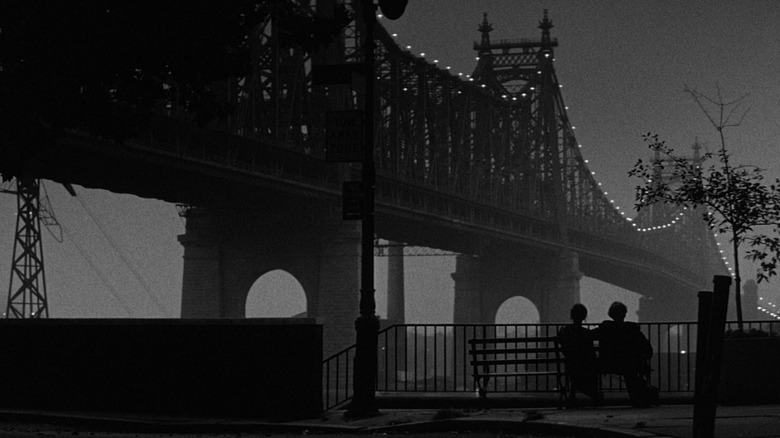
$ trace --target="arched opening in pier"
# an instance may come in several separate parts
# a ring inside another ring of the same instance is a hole
[[[247,318],[294,317],[306,317],[307,299],[302,285],[288,272],[281,270],[273,270],[263,275],[256,280],[250,289],[246,299],[245,314]]]
[[[508,326],[499,329],[497,335],[501,337],[505,336],[509,337],[514,336],[533,336],[536,332],[536,326],[525,326],[522,324],[538,324],[540,320],[539,312],[533,302],[526,298],[519,296],[515,296],[503,302],[496,313],[495,320],[495,324],[508,324]]]
[[[540,321],[540,315],[538,310],[532,301],[524,297],[519,296],[515,296],[504,301],[496,313],[495,324],[538,324]]]
[[[515,296],[504,301],[496,312],[495,321],[496,324],[507,324],[508,326],[498,329],[500,333],[496,334],[501,337],[524,336],[532,336],[536,334],[536,326],[523,326],[523,324],[538,324],[540,321],[540,315],[538,310],[534,303],[525,297]]]

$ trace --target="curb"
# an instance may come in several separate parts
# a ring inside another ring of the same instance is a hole
[[[322,425],[311,423],[288,423],[256,422],[249,420],[222,420],[216,419],[212,421],[192,420],[139,419],[95,416],[76,414],[10,411],[0,411],[0,422],[8,421],[41,423],[62,426],[78,427],[112,432],[189,434],[206,433],[256,433],[311,434],[342,434],[425,433],[463,431],[507,432],[519,434],[569,436],[585,438],[662,438],[667,436],[641,430],[609,427],[581,426],[568,423],[545,420],[507,420],[495,418],[457,418],[379,426]]]
[[[561,436],[571,436],[587,438],[660,438],[665,436],[646,431],[609,427],[578,426],[566,423],[542,420],[533,420],[527,421],[519,420],[483,419],[463,418],[418,422],[395,425],[361,428],[360,431],[375,433],[425,433],[457,431],[472,431],[509,432],[521,434],[541,435],[550,434]]]
[[[335,425],[319,425],[307,423],[286,423],[256,422],[248,420],[217,420],[209,421],[187,420],[167,420],[139,419],[93,416],[77,414],[27,412],[6,412],[0,412],[0,422],[26,422],[75,427],[115,432],[152,433],[227,433],[250,432],[290,433],[306,434],[310,433],[327,434],[345,433],[352,434],[364,429],[363,427]]]

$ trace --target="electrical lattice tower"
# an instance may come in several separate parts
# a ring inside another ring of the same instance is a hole
[[[48,309],[41,233],[40,180],[29,178],[17,178],[16,184],[17,204],[18,209],[10,280],[7,307],[5,314],[6,318],[48,318]]]

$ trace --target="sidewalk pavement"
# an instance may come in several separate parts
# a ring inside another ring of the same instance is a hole
[[[380,417],[349,421],[337,412],[330,413],[316,424],[341,425],[366,428],[378,432],[450,431],[455,430],[495,430],[570,434],[588,437],[673,437],[692,438],[693,404],[682,404],[643,408],[612,406],[595,408],[565,409],[547,408],[533,409],[449,410],[444,411],[422,410],[399,410],[381,411]],[[714,438],[753,438],[780,437],[780,405],[763,405],[759,406],[718,406],[715,424]],[[446,419],[434,420],[437,416]]]
[[[13,436],[70,436],[87,431],[92,436],[132,436],[153,437],[174,434],[179,437],[196,436],[232,436],[250,434],[286,436],[312,434],[353,435],[388,434],[422,434],[432,432],[451,432],[484,431],[507,433],[547,434],[554,436],[646,438],[659,437],[692,438],[693,405],[688,404],[643,408],[635,408],[619,406],[573,409],[539,408],[505,408],[484,410],[468,409],[383,409],[378,416],[359,419],[346,419],[343,411],[326,412],[319,418],[279,423],[248,420],[158,417],[145,416],[17,411],[0,411],[0,437]],[[757,438],[780,437],[780,405],[756,406],[718,406],[714,438]]]

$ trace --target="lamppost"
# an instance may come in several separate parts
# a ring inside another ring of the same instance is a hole
[[[361,0],[361,12],[365,27],[363,42],[364,54],[365,95],[364,118],[364,144],[362,154],[363,211],[361,233],[361,284],[359,310],[360,314],[355,322],[356,334],[356,348],[353,379],[354,394],[352,402],[345,415],[351,417],[366,417],[378,415],[375,396],[377,369],[377,339],[379,327],[379,320],[375,313],[376,307],[374,292],[374,273],[373,252],[375,223],[374,218],[374,193],[376,176],[373,156],[374,120],[374,83],[375,79],[374,64],[374,29],[376,22],[376,6],[372,0]],[[398,19],[403,13],[408,0],[379,0],[379,5],[384,15],[391,19]]]

